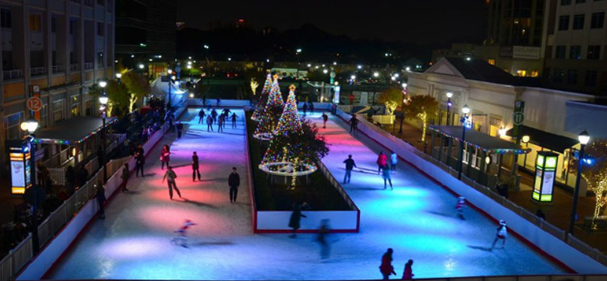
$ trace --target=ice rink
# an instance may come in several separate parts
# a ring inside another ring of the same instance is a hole
[[[330,234],[331,256],[326,262],[321,260],[314,234],[299,234],[295,240],[285,234],[252,234],[250,200],[247,178],[243,115],[243,110],[235,110],[239,117],[236,130],[228,122],[224,133],[207,132],[206,124],[198,124],[197,110],[191,108],[183,118],[186,129],[184,137],[175,141],[176,133],[168,133],[147,158],[145,178],[131,176],[128,193],[119,193],[108,203],[105,220],[96,220],[91,225],[47,277],[51,279],[173,279],[196,280],[306,280],[380,279],[379,266],[381,257],[388,247],[394,248],[394,266],[400,280],[405,261],[413,258],[415,278],[567,273],[561,268],[511,235],[504,248],[489,249],[495,236],[496,223],[471,208],[465,210],[465,220],[458,218],[455,211],[456,197],[401,161],[392,177],[395,190],[385,190],[375,162],[380,147],[360,134],[357,139],[350,135],[342,122],[331,116],[327,129],[319,129],[331,145],[329,155],[323,160],[337,179],[342,179],[345,172],[342,161],[351,153],[358,167],[352,174],[352,182],[344,186],[361,211],[360,234]],[[163,172],[160,168],[159,155],[162,144],[171,144],[171,165],[177,167],[177,185],[184,197],[170,202],[166,184],[161,181]],[[198,224],[190,229],[189,248],[172,245],[170,240],[186,218]],[[237,204],[229,203],[227,180],[232,166],[237,167],[241,178]],[[197,151],[200,158],[202,182],[192,182],[190,162],[192,151]],[[320,113],[306,117],[320,123]]]

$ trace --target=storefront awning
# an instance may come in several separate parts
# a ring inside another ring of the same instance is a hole
[[[465,142],[470,145],[474,146],[485,151],[500,154],[527,154],[531,149],[525,149],[515,143],[514,143],[497,138],[481,132],[470,129],[466,129]],[[462,137],[463,130],[461,126],[442,126],[432,125],[428,127],[431,130],[460,141]]]
[[[84,142],[87,139],[96,134],[103,129],[103,122],[102,118],[96,117],[74,117],[69,119],[57,122],[54,126],[42,129],[37,132],[35,142],[37,143],[50,144],[57,144],[72,145]],[[116,122],[117,118],[112,117],[110,118],[106,118],[106,127],[115,122]]]
[[[547,149],[561,153],[564,153],[565,150],[579,143],[579,141],[574,139],[546,132],[541,130],[526,126],[522,125],[521,126],[520,136],[528,135],[530,138],[530,143],[540,146]],[[506,135],[511,136],[513,128],[506,132]]]

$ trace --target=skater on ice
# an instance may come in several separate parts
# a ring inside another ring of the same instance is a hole
[[[176,245],[181,246],[185,248],[188,248],[187,241],[188,243],[187,230],[190,226],[192,226],[197,225],[190,220],[188,219],[184,222],[183,226],[176,230],[174,231],[179,234],[178,235],[178,236],[174,238],[171,242]]]
[[[504,220],[500,220],[500,225],[497,227],[496,232],[496,236],[493,242],[490,250],[494,250],[493,249],[498,240],[502,240],[502,248],[504,248],[508,234],[507,232],[507,228],[506,224]]]

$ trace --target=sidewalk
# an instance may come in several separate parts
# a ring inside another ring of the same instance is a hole
[[[542,209],[546,216],[547,221],[563,230],[568,231],[570,222],[571,211],[573,202],[573,197],[572,193],[556,186],[554,194],[554,201],[549,204],[541,204],[531,199],[532,194],[532,190],[524,190],[516,191],[510,190],[508,199],[518,205],[535,214],[538,209]],[[607,232],[603,231],[589,233],[582,231],[581,227],[584,216],[592,216],[594,212],[595,201],[595,197],[580,197],[578,201],[577,214],[578,212],[578,220],[574,231],[574,235],[586,243],[602,252],[607,252]],[[424,145],[421,141],[422,130],[406,123],[403,124],[403,134],[398,134],[400,124],[397,123],[395,129],[390,124],[382,128],[387,132],[392,133],[394,129],[396,136],[409,143],[422,151],[424,150]],[[534,180],[531,176],[523,172],[521,175],[521,183],[529,186],[533,186]],[[431,135],[427,132],[426,141],[430,141]],[[426,153],[430,153],[430,147],[427,147]]]

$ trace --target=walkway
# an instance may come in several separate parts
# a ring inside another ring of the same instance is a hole
[[[186,200],[169,201],[165,185],[161,182],[158,157],[160,147],[155,148],[147,163],[148,169],[146,178],[132,178],[130,184],[131,193],[119,194],[109,203],[106,220],[94,222],[63,260],[48,277],[52,279],[171,279],[194,280],[318,280],[377,279],[381,277],[378,271],[380,257],[389,246],[395,248],[394,265],[399,278],[404,264],[409,257],[415,259],[414,269],[416,277],[469,276],[564,273],[562,270],[515,239],[509,240],[506,249],[487,250],[494,237],[495,224],[485,217],[471,210],[467,210],[468,221],[459,221],[454,213],[455,198],[450,194],[411,168],[401,164],[394,179],[395,191],[383,190],[378,176],[374,175],[375,145],[369,144],[371,149],[347,134],[343,128],[331,121],[327,130],[321,129],[332,145],[330,154],[323,160],[339,178],[343,176],[342,162],[345,154],[353,153],[359,167],[369,169],[366,173],[357,172],[347,189],[361,209],[361,232],[357,234],[331,234],[332,251],[330,259],[322,263],[314,234],[301,234],[294,240],[283,234],[255,235],[251,233],[250,204],[246,180],[243,120],[239,120],[238,129],[231,129],[229,123],[224,134],[208,133],[196,120],[190,122],[185,137],[172,143],[173,165],[178,166],[178,184]],[[190,219],[199,224],[190,229],[190,248],[178,247],[169,243],[174,231],[185,219]],[[228,199],[227,176],[232,165],[238,167],[242,179],[238,205],[230,204]],[[200,151],[203,174],[203,183],[190,183],[189,157],[193,149]],[[163,141],[169,143],[174,139],[174,134]],[[186,121],[197,112],[190,110]],[[311,118],[318,121],[320,117],[318,113]],[[242,116],[242,110],[237,110],[237,115]]]

